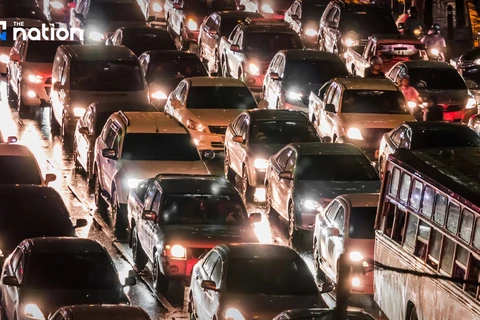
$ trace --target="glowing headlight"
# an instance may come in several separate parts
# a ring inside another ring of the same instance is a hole
[[[255,63],[251,62],[248,67],[248,71],[251,75],[256,76],[260,75],[260,69]]]
[[[167,99],[167,97],[165,93],[161,91],[157,91],[151,94],[151,96],[152,98],[157,99]]]
[[[261,11],[268,14],[273,14],[274,12],[272,8],[269,4],[263,4],[261,8]]]
[[[73,113],[75,117],[79,117],[83,116],[85,112],[85,108],[80,107],[76,107],[73,109]]]
[[[309,28],[305,30],[305,35],[312,37],[317,35],[317,31],[316,30],[312,28]]]
[[[138,179],[134,179],[132,178],[127,180],[127,184],[129,188],[136,188],[138,185],[142,180]]]
[[[345,44],[345,45],[349,47],[355,45],[355,40],[351,38],[347,38],[347,40],[346,38],[344,42]]]
[[[355,277],[356,278],[352,278],[351,283],[352,281],[352,287],[359,287],[361,284],[361,282],[359,278]]]
[[[415,36],[419,36],[421,33],[421,29],[417,29],[419,28],[415,29],[413,33],[414,33]]]
[[[45,318],[43,314],[39,308],[36,304],[27,304],[24,309],[24,316],[30,319],[40,320],[44,320]]]
[[[34,83],[42,83],[44,79],[44,77],[43,76],[30,74],[30,75],[27,76],[28,81]]]
[[[185,258],[186,256],[186,249],[182,246],[177,244],[172,246],[168,245],[164,248],[169,251],[168,255],[172,257],[179,258]]]
[[[475,60],[474,61],[475,64],[480,65],[480,58]],[[0,62],[1,60],[1,55],[0,57]]]
[[[347,132],[347,137],[351,139],[358,140],[363,140],[363,137],[359,129],[354,127],[350,128],[349,128]]]
[[[161,12],[163,10],[162,6],[158,3],[154,3],[152,6],[152,10],[155,12]]]
[[[50,1],[50,6],[54,9],[62,9],[64,8],[64,4],[60,1],[52,1],[51,3]]]
[[[257,169],[266,169],[268,166],[268,160],[264,159],[255,159],[254,163],[254,167]]]
[[[303,208],[307,210],[314,211],[321,211],[323,208],[321,204],[317,201],[313,200],[303,200],[302,203]]]
[[[435,55],[439,55],[439,53],[440,53],[438,49],[434,48],[430,50],[431,54]]]
[[[353,262],[358,262],[364,260],[364,259],[363,255],[360,252],[354,251],[350,253],[350,260],[355,261]]]
[[[0,57],[0,62],[5,64],[9,62],[9,56],[5,54],[1,54]]]
[[[191,19],[189,19],[187,23],[187,28],[190,30],[194,30],[194,31],[198,29],[198,23]]]
[[[234,308],[230,308],[226,310],[225,317],[228,320],[245,320],[244,316],[242,315],[238,309]]]
[[[90,40],[97,41],[101,41],[105,39],[105,37],[103,33],[96,31],[91,31],[88,36]]]
[[[297,92],[290,91],[289,93],[288,91],[287,97],[292,100],[300,100],[302,98],[302,94]]]
[[[407,103],[409,108],[415,108],[417,105],[417,103],[413,101],[408,101],[408,103]]]
[[[476,107],[476,100],[474,98],[470,97],[467,102],[466,107],[466,109],[471,109]]]
[[[197,122],[190,119],[187,119],[187,120],[186,124],[189,129],[196,130],[202,132],[204,132],[206,128],[204,127],[206,126],[200,123],[197,123]]]

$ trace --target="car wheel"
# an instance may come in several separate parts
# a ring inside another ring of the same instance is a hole
[[[244,199],[245,203],[249,203],[249,202],[253,201],[253,194],[254,188],[251,187],[250,184],[248,177],[247,169],[245,165],[244,164],[242,171],[242,195]]]
[[[410,311],[408,316],[408,320],[418,320],[418,317],[415,306],[412,306],[411,310]]]
[[[108,209],[108,205],[104,198],[102,197],[101,192],[102,194],[102,189],[100,183],[98,175],[98,172],[96,175],[96,179],[95,186],[96,184],[95,191],[95,205],[96,203],[98,213],[103,214],[105,214],[106,213]]]
[[[87,183],[89,191],[90,192],[94,192],[96,177],[95,178],[95,173],[87,172]],[[91,168],[90,170],[92,170]]]
[[[135,265],[139,271],[144,269],[148,261],[148,258],[142,247],[140,241],[139,243],[138,231],[136,226],[134,226],[132,232],[132,250],[133,260]]]
[[[265,187],[265,211],[267,215],[267,216],[272,217],[277,215],[277,213],[273,207],[272,206],[272,193],[271,186],[267,183]]]
[[[169,280],[161,271],[159,266],[160,262],[160,258],[158,253],[156,253],[155,256],[153,266],[152,274],[153,282],[153,286],[156,292],[161,294],[164,295],[167,293],[169,284]]]
[[[235,176],[236,176],[235,172],[231,169],[230,164],[229,154],[226,150],[225,152],[224,167],[224,175],[227,180],[233,184],[235,184]]]
[[[288,227],[289,245],[292,247],[297,247],[300,241],[299,242],[300,234],[299,230],[296,229],[295,224],[295,210],[293,202],[291,202],[289,206],[288,217]]]
[[[111,203],[112,225],[114,233],[117,239],[125,240],[127,233],[127,222],[128,224],[126,213],[122,210],[115,190],[112,192]]]

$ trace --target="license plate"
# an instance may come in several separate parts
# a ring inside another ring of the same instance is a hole
[[[374,155],[375,159],[378,159],[379,157],[379,150],[376,150]]]

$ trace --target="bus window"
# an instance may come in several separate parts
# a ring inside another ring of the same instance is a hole
[[[416,236],[417,236],[418,221],[418,217],[412,214],[409,214],[406,236],[405,237],[405,242],[404,244],[413,249],[415,245]]]
[[[425,216],[430,218],[432,214],[433,207],[434,201],[434,191],[431,187],[427,186],[426,185],[423,197],[421,213]]]
[[[400,190],[400,200],[401,200],[406,203],[408,200],[409,193],[411,182],[411,177],[407,174],[404,173],[402,177],[401,185]]]
[[[456,234],[457,233],[459,217],[460,213],[460,209],[458,205],[454,203],[450,202],[447,220],[447,230],[454,234]]]
[[[451,274],[452,270],[453,263],[453,259],[455,248],[455,244],[452,240],[445,236],[444,241],[440,266],[441,270],[442,270],[448,274]]]
[[[383,231],[387,236],[392,237],[392,233],[394,220],[396,212],[396,206],[392,203],[387,201],[386,206],[388,206],[387,213],[386,217],[384,217],[383,227]]]
[[[398,192],[398,186],[400,178],[400,170],[396,168],[394,168],[393,171],[391,183],[390,188],[390,194],[396,197]]]
[[[410,198],[410,206],[417,210],[419,209],[420,205],[421,198],[423,189],[423,185],[420,181],[416,180],[414,180],[414,182],[412,192]]]
[[[471,257],[470,266],[468,272],[468,280],[471,281],[478,282],[479,280],[480,268],[480,261],[474,257],[473,256]],[[466,287],[466,291],[475,297],[477,296],[477,290],[478,286],[473,284],[467,284]]]
[[[457,245],[456,257],[452,276],[455,278],[464,279],[465,277],[466,272],[466,268],[468,260],[469,253],[466,249],[459,245]],[[454,282],[460,287],[463,288],[463,283]]]
[[[442,242],[442,234],[434,229],[432,231],[432,235],[430,243],[429,252],[429,254],[427,262],[432,268],[437,269],[438,269],[438,265],[440,258],[440,253]]]
[[[460,228],[460,238],[464,240],[466,243],[470,243],[471,235],[472,235],[473,225],[474,216],[472,212],[466,209],[464,209],[462,214],[462,218]]]
[[[474,235],[473,244],[474,247],[478,249],[480,249],[480,218],[479,216],[476,220],[476,227]]]
[[[418,235],[415,247],[415,251],[414,253],[415,255],[423,260],[425,260],[427,253],[427,247],[429,239],[430,233],[430,226],[426,223],[424,221],[420,220],[419,228],[418,231]]]
[[[395,220],[394,224],[394,228],[392,238],[395,241],[400,244],[402,243],[404,231],[406,215],[406,213],[398,208],[397,207]]]
[[[435,210],[434,217],[434,221],[438,223],[439,225],[443,226],[445,222],[445,218],[447,203],[447,198],[441,194],[437,194],[436,199]]]

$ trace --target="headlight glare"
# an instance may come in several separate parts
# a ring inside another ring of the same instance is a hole
[[[476,107],[476,100],[474,98],[470,97],[467,102],[466,107],[466,109],[472,109]]]
[[[351,254],[349,255],[350,259],[351,260],[355,262],[359,262],[363,260],[364,260],[364,259],[363,255],[360,252],[354,251],[349,253]]]
[[[5,64],[9,62],[10,61],[9,56],[5,54],[1,54],[0,57],[0,62]]]
[[[161,5],[159,3],[155,2],[152,6],[152,10],[155,12],[161,12],[163,9]]]
[[[100,41],[105,40],[105,37],[103,33],[96,31],[90,31],[88,36],[90,40],[96,41]]]
[[[301,99],[303,95],[302,94],[298,92],[290,91],[287,95],[288,99],[295,100],[299,100]]]
[[[261,11],[268,14],[273,14],[274,12],[272,8],[269,4],[263,4],[261,8]]]
[[[317,31],[315,29],[311,28],[307,28],[305,31],[305,35],[312,37],[317,35]]]
[[[234,308],[230,308],[226,310],[225,317],[228,320],[245,320],[244,316],[241,313],[238,309]]]
[[[167,95],[163,92],[161,91],[157,91],[151,94],[152,99],[153,98],[156,99],[163,100],[167,99]]]
[[[359,278],[355,277],[353,279],[352,277],[351,284],[352,282],[352,287],[359,287],[361,284],[361,282]]]
[[[85,112],[85,108],[80,107],[76,107],[73,109],[73,113],[75,117],[81,117],[83,116]]]
[[[202,132],[204,132],[206,128],[204,127],[206,126],[200,123],[197,123],[197,122],[190,119],[187,119],[187,120],[186,124],[189,129],[196,130]]]
[[[44,78],[43,77],[43,76],[31,74],[30,73],[27,77],[28,81],[34,83],[42,83]]]
[[[344,42],[346,46],[350,47],[354,45],[355,45],[355,40],[351,38],[349,38],[345,39],[345,42]]]
[[[431,54],[435,55],[439,55],[440,51],[438,49],[434,48],[430,50]]]
[[[27,304],[24,309],[24,316],[30,319],[40,320],[44,320],[45,318],[43,314],[39,308],[36,304]]]
[[[248,70],[251,75],[256,76],[260,75],[260,69],[255,63],[251,62],[250,64],[249,62]]]
[[[321,211],[323,208],[321,204],[318,201],[314,200],[308,199],[306,200],[302,200],[302,205],[304,209],[311,211]]]
[[[408,101],[407,103],[409,108],[413,108],[417,107],[417,103],[413,101]]]
[[[50,6],[54,9],[63,9],[65,4],[60,1],[52,1],[51,3],[50,1]]]
[[[143,180],[137,179],[132,178],[127,180],[127,184],[129,188],[135,188],[139,185],[138,184]]]
[[[363,140],[363,137],[359,129],[354,127],[350,128],[349,128],[347,132],[347,137],[351,139],[358,140]]]
[[[254,167],[257,169],[263,169],[263,170],[267,168],[268,166],[268,160],[264,159],[255,159],[254,163]]]
[[[177,244],[175,245],[167,245],[165,246],[166,252],[165,252],[167,256],[169,256],[177,258],[185,258],[186,256],[186,249],[182,246]]]
[[[480,65],[480,58],[475,60],[474,61],[475,64]],[[0,58],[1,60],[1,55]]]
[[[187,23],[187,27],[189,30],[193,30],[194,31],[198,29],[198,24],[193,19],[189,19]]]

